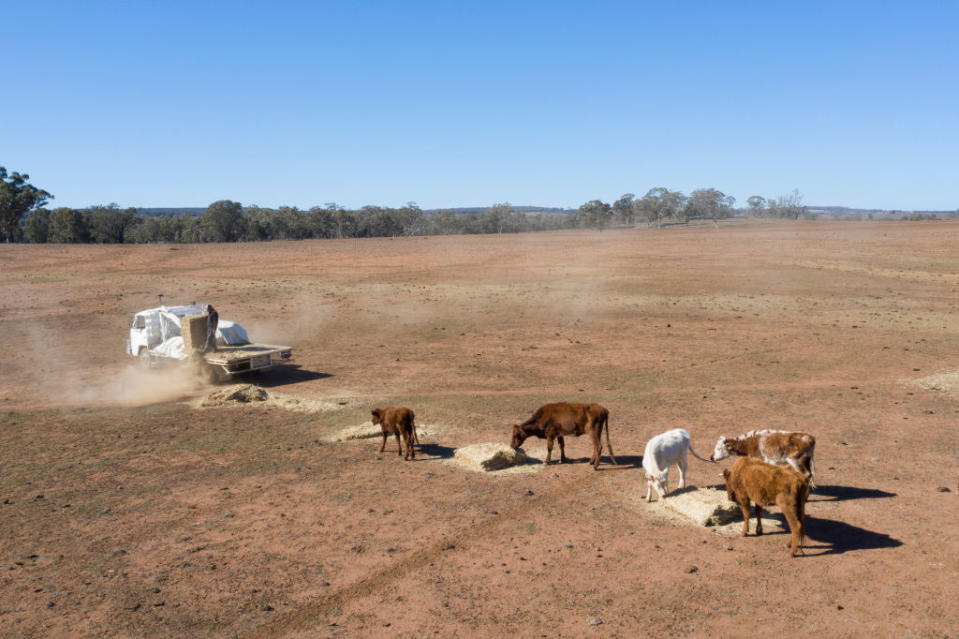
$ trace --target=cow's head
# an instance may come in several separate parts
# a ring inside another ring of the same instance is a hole
[[[383,413],[383,409],[374,409],[371,411],[372,419],[371,417],[373,425],[382,424]]]
[[[656,474],[647,474],[646,481],[656,492],[660,500],[664,499],[666,495],[668,487],[667,488],[668,480],[668,471]]]
[[[737,501],[735,494],[730,485],[730,478],[731,474],[728,469],[724,469],[722,475],[724,479],[726,487],[727,495],[728,499],[733,502]]]
[[[731,451],[727,440],[725,436],[721,436],[717,442],[713,453],[710,457],[710,461],[717,461],[729,457]]]
[[[510,446],[514,449],[520,448],[526,439],[527,439],[528,435],[523,429],[520,423],[516,422],[513,426]]]

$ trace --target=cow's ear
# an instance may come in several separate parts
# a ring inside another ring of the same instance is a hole
[[[376,418],[379,418],[380,416],[380,409],[375,409],[371,411],[371,415]]]
[[[722,474],[723,478],[728,480],[730,475],[730,473],[728,469],[724,469]]]

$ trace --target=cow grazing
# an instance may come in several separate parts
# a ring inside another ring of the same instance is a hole
[[[796,472],[808,474],[812,484],[814,472],[814,460],[815,438],[808,433],[773,430],[757,430],[733,438],[720,437],[710,458],[714,462],[733,455],[755,457],[772,464],[789,464]]]
[[[687,451],[691,452],[695,457],[703,461],[708,461],[700,456],[693,450],[688,432],[682,429],[674,429],[655,436],[649,440],[645,448],[642,463],[646,475],[647,491],[645,498],[648,502],[652,502],[652,492],[654,488],[660,499],[664,499],[668,490],[669,467],[674,464],[678,466],[680,474],[679,489],[686,488],[685,476],[687,465]]]
[[[547,449],[546,464],[550,463],[554,439],[559,441],[560,453],[560,463],[566,462],[564,436],[571,435],[578,436],[588,432],[593,444],[593,452],[590,462],[596,470],[600,462],[602,447],[601,436],[605,426],[606,434],[606,443],[609,450],[609,456],[613,464],[617,464],[611,445],[608,430],[608,409],[596,403],[573,403],[562,402],[543,405],[527,421],[514,423],[511,442],[512,449],[519,448],[528,437],[533,436],[546,439]]]
[[[723,471],[728,498],[740,504],[744,520],[742,535],[747,537],[750,517],[750,500],[755,504],[756,536],[762,535],[762,508],[772,505],[777,505],[785,516],[791,533],[791,554],[794,558],[798,553],[804,537],[805,504],[810,491],[810,477],[787,468],[770,464],[751,457],[743,457],[736,460],[731,469]]]
[[[383,453],[389,434],[395,435],[397,442],[399,455],[403,455],[400,439],[401,435],[406,446],[405,460],[415,459],[415,452],[413,445],[416,437],[414,412],[410,409],[405,407],[387,407],[372,410],[372,423],[381,425],[382,431],[382,444],[379,452]]]

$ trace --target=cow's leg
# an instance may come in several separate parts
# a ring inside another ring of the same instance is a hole
[[[567,462],[568,460],[565,454],[565,441],[563,436],[558,436],[557,439],[559,445],[560,453],[560,462],[563,463]]]
[[[401,456],[403,455],[400,431],[398,428],[394,432],[397,443],[398,449],[398,455]]]
[[[385,430],[382,434],[382,442],[381,447],[379,450],[380,453],[383,453],[385,448],[386,443],[388,438],[388,434]]]
[[[405,441],[406,447],[406,453],[405,458],[406,460],[415,459],[415,452],[413,448],[412,435],[411,431],[407,428],[403,433],[403,437]]]
[[[645,498],[646,502],[652,502],[651,494],[652,496],[652,483],[653,483],[651,478],[647,477],[647,492]]]
[[[777,499],[777,504],[785,516],[791,533],[791,537],[788,545],[791,549],[791,556],[796,557],[799,553],[803,532],[803,524],[801,520],[796,517],[801,507],[800,503],[794,503],[785,495],[780,495]]]
[[[595,469],[598,469],[601,457],[602,450],[603,448],[599,430],[595,424],[591,424],[590,433],[593,443],[593,457],[591,461]]]
[[[756,531],[756,535],[760,537],[763,533],[762,526],[762,508],[759,503],[755,503],[754,507],[756,520],[757,520]]]
[[[679,468],[680,478],[679,489],[682,489],[686,487],[686,482],[687,458],[685,452],[680,456],[677,464]]]
[[[744,521],[744,524],[742,532],[742,536],[747,536],[748,534],[750,514],[750,501],[748,497],[740,497],[740,505]]]
[[[554,436],[550,434],[547,434],[546,438],[547,452],[547,456],[545,462],[547,466],[551,461],[551,455],[552,453]],[[562,463],[562,457],[559,463]]]

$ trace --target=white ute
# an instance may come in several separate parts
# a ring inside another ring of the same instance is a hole
[[[181,335],[181,320],[185,317],[204,314],[203,308],[195,304],[183,306],[164,306],[162,302],[159,307],[138,312],[134,315],[125,349],[128,354],[137,358],[145,368],[166,361],[174,362],[189,360],[189,355]],[[216,330],[217,351],[204,353],[203,358],[211,376],[216,379],[225,379],[231,376],[248,372],[268,370],[279,364],[293,362],[292,347],[256,344],[251,343],[245,330],[237,323],[220,319]]]

